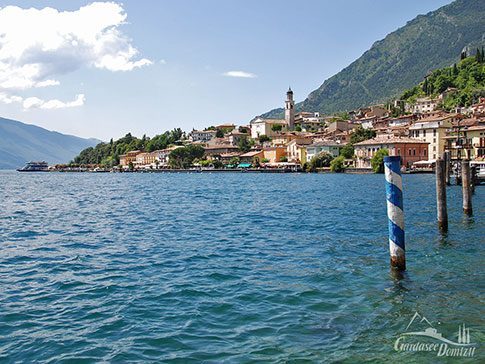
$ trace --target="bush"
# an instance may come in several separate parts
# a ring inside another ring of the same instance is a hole
[[[354,147],[350,144],[347,145],[341,149],[340,155],[347,159],[349,159],[353,158],[354,154]]]
[[[329,167],[331,162],[334,158],[332,154],[328,152],[324,151],[321,151],[312,158],[310,162],[310,167],[312,171],[316,171],[317,168],[325,167]]]
[[[269,141],[272,139],[267,136],[268,135],[263,134],[258,137],[260,138],[258,138],[260,143],[264,143],[265,141]]]
[[[265,163],[269,162],[269,159],[265,158],[262,158],[261,161],[261,163]]]
[[[371,165],[375,173],[384,173],[384,158],[385,156],[389,156],[389,151],[386,149],[379,149],[372,158],[371,161]]]
[[[287,156],[283,156],[280,158],[280,162],[288,162],[288,160]]]
[[[342,155],[332,160],[330,164],[330,168],[332,172],[339,173],[344,171],[345,169],[344,163],[345,159],[346,158]]]

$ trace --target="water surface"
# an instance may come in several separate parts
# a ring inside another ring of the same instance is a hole
[[[485,341],[484,278],[485,186],[477,187],[473,199],[475,216],[466,219],[461,212],[461,187],[453,186],[448,189],[450,228],[448,236],[440,236],[437,231],[433,175],[404,175],[407,271],[402,280],[390,273],[384,179],[383,175],[297,174],[118,174],[20,173],[4,171],[0,173],[1,204],[0,221],[0,361],[56,363],[69,362],[255,363],[388,362],[425,363],[436,360],[435,354],[394,352],[393,344],[416,311],[426,316],[443,335],[455,339],[459,324],[467,324],[474,342]],[[485,348],[479,347],[470,362],[485,361]]]

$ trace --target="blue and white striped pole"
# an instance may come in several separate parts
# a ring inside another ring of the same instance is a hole
[[[403,202],[403,193],[401,171],[401,156],[388,156],[384,158],[386,185],[387,208],[389,228],[389,245],[391,260],[391,266],[403,271],[406,267],[405,262],[405,232],[404,225]]]

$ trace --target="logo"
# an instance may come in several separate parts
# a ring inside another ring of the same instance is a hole
[[[405,332],[401,333],[394,344],[394,350],[401,352],[435,352],[437,357],[473,357],[478,343],[473,343],[470,334],[470,329],[465,326],[465,324],[459,326],[457,332],[456,341],[446,338],[434,328],[431,322],[425,317],[416,312],[405,329]]]

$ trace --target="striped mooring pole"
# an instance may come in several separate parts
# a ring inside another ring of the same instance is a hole
[[[386,156],[384,158],[386,185],[387,208],[389,232],[389,245],[391,261],[391,266],[399,270],[404,271],[406,267],[405,260],[405,233],[404,224],[403,201],[403,193],[401,171],[401,156]]]

